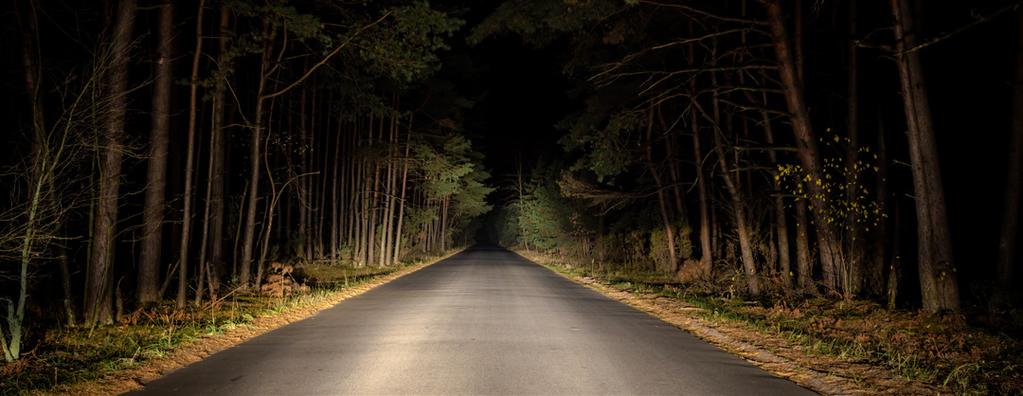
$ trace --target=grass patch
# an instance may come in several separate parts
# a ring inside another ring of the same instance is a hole
[[[1023,394],[1023,344],[1016,338],[995,330],[972,326],[961,316],[937,316],[902,310],[890,311],[870,301],[839,301],[820,298],[799,299],[795,304],[769,301],[746,301],[738,297],[727,298],[707,291],[706,285],[696,288],[674,283],[663,275],[644,273],[630,274],[568,265],[556,260],[541,260],[541,264],[568,276],[593,279],[601,284],[618,290],[677,299],[680,303],[699,308],[691,313],[706,321],[741,326],[757,334],[769,334],[785,340],[785,344],[777,347],[789,349],[796,347],[811,358],[820,357],[881,367],[903,378],[933,386],[942,391],[957,394]]]

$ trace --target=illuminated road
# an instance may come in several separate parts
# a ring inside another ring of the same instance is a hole
[[[421,394],[646,394],[724,395],[813,394],[786,380],[775,377],[672,326],[572,282],[500,248],[478,247],[379,287],[303,321],[286,326],[219,353],[148,384],[140,394],[225,395]]]

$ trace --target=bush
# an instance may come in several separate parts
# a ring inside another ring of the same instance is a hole
[[[654,263],[656,270],[663,272],[670,272],[672,267],[667,246],[667,238],[666,233],[663,228],[656,228],[650,231],[649,240],[649,247],[647,255]],[[675,254],[679,264],[692,257],[693,247],[690,238],[690,228],[684,225],[676,227],[675,232],[674,239],[676,251]]]

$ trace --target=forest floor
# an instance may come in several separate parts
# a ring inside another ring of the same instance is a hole
[[[625,274],[568,265],[558,258],[519,250],[519,254],[585,286],[644,311],[742,357],[766,370],[823,394],[894,394],[907,395],[960,394],[1023,394],[1023,341],[999,331],[970,325],[960,317],[948,316],[940,317],[903,310],[890,311],[870,301],[838,301],[819,298],[805,299],[795,304],[768,304],[697,291],[706,287],[688,287],[656,274]]]
[[[311,316],[344,300],[363,293],[375,287],[439,261],[458,251],[440,257],[387,268],[316,264],[297,267],[295,271],[315,283],[311,292],[280,298],[251,294],[232,296],[216,306],[192,307],[185,310],[175,310],[172,305],[164,305],[129,313],[116,324],[108,326],[47,329],[41,340],[18,361],[0,366],[0,395],[32,394],[105,395],[127,392],[170,371],[200,360],[212,354],[274,329]]]

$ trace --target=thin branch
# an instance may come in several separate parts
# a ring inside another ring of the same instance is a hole
[[[938,43],[993,19],[1003,14],[1013,11],[1017,11],[1021,5],[1021,2],[1017,1],[999,9],[989,14],[978,17],[973,21],[965,25],[946,33],[927,40],[913,47],[906,49],[900,52],[896,55],[902,55],[920,50]]]
[[[362,33],[372,27],[380,23],[392,14],[389,11],[373,22],[362,27],[340,44],[317,63],[308,69],[300,78],[278,91],[270,94],[264,95],[262,99],[269,99],[283,94],[298,86],[314,73],[317,69],[325,64],[357,37]]]
[[[640,0],[639,3],[652,5],[662,7],[681,9],[685,12],[725,22],[755,25],[760,26],[766,26],[767,22],[722,16],[681,4],[676,4],[664,3],[648,0]]]

